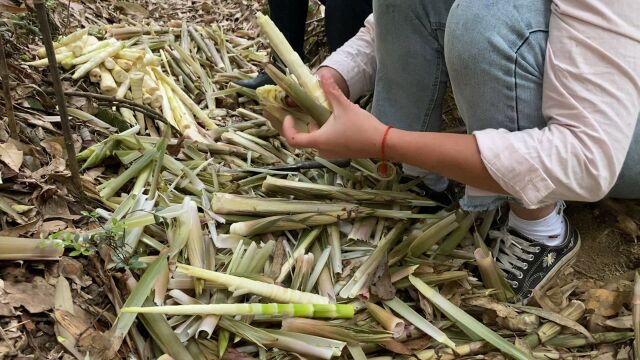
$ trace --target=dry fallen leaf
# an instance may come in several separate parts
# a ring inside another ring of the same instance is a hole
[[[88,286],[91,282],[90,278],[85,280],[84,270],[83,266],[78,260],[68,257],[62,257],[59,261],[59,265],[58,269],[61,276],[71,279],[75,283],[81,286]]]
[[[587,309],[592,310],[596,313],[606,317],[616,315],[621,309],[624,303],[628,303],[630,300],[630,292],[615,291],[603,289],[590,289],[585,295],[585,305]]]
[[[0,302],[8,302],[13,308],[23,306],[31,313],[40,313],[52,309],[54,305],[55,288],[47,283],[43,278],[36,276],[30,283],[24,282],[15,282],[5,281],[5,289],[6,293],[0,295]]]
[[[6,164],[11,169],[18,173],[23,161],[23,152],[17,149],[17,148],[12,142],[8,142],[0,145],[0,160]]]
[[[617,226],[624,232],[633,237],[636,242],[640,234],[640,230],[638,226],[634,220],[630,217],[624,214],[620,214],[617,218],[618,221]]]
[[[40,234],[44,237],[48,236],[52,233],[65,229],[68,225],[63,221],[57,220],[53,220],[51,221],[47,221],[43,223],[40,230]]]
[[[14,227],[4,229],[0,232],[0,236],[15,237],[30,233],[37,228],[40,221],[39,220],[35,220],[28,223]]]
[[[386,256],[384,256],[383,260],[382,260],[372,276],[371,283],[371,293],[377,296],[381,299],[386,300],[390,300],[394,298],[396,293],[396,289],[391,282],[388,264]]]
[[[62,138],[56,137],[58,138],[50,138],[45,140],[40,143],[50,155],[55,158],[64,158],[64,151],[63,147]]]
[[[471,305],[493,310],[494,310],[499,317],[504,318],[515,318],[519,315],[515,310],[507,305],[502,303],[498,303],[495,299],[487,297],[470,297],[472,298],[465,299],[465,303]]]

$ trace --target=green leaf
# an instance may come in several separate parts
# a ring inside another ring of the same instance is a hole
[[[455,322],[460,328],[466,332],[470,332],[474,335],[481,337],[507,355],[518,360],[530,360],[530,357],[517,348],[511,343],[462,310],[456,306],[435,290],[418,278],[410,275],[409,279],[419,292],[423,295],[451,320]]]

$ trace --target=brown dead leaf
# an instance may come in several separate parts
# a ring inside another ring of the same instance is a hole
[[[38,200],[38,208],[44,219],[56,218],[73,219],[77,217],[71,215],[65,199],[59,196],[54,196],[44,199],[41,196]]]
[[[64,153],[62,141],[62,138],[57,137],[55,138],[50,138],[45,140],[41,142],[42,147],[54,158],[64,158]]]
[[[640,230],[638,226],[634,220],[630,217],[624,214],[620,214],[617,218],[617,227],[627,234],[634,238],[636,242],[639,235],[640,237]]]
[[[10,4],[0,4],[0,12],[7,12],[13,14],[23,14],[28,12],[27,8],[15,6]]]
[[[418,295],[419,303],[420,307],[424,313],[425,318],[429,321],[433,321],[433,316],[434,312],[433,307],[429,301],[419,294]]]
[[[83,177],[85,177],[93,181],[96,177],[100,176],[104,171],[105,169],[105,167],[95,167],[86,171],[83,175]]]
[[[87,328],[91,326],[91,323],[88,323],[79,317],[74,314],[64,310],[55,310],[54,315],[56,322],[62,326],[68,331],[77,339]]]
[[[86,280],[83,266],[78,260],[68,257],[62,257],[59,262],[59,266],[58,269],[61,276],[71,279],[75,283],[81,286],[88,286],[91,282],[90,278]]]
[[[115,4],[115,8],[125,15],[133,15],[141,17],[145,17],[149,16],[149,10],[138,4],[124,1],[121,1]]]
[[[424,336],[417,338],[408,340],[408,341],[403,342],[403,346],[404,345],[411,350],[416,351],[424,350],[425,349],[429,347],[433,342],[431,337],[429,336]]]
[[[28,223],[14,227],[10,228],[4,229],[0,232],[0,236],[14,237],[18,237],[22,235],[31,233],[38,228],[39,220],[35,220]]]
[[[597,314],[607,317],[617,315],[625,303],[629,303],[631,296],[630,292],[615,291],[603,289],[590,289],[585,295],[585,305],[587,309],[592,310]]]
[[[371,293],[383,300],[390,300],[394,298],[396,293],[396,290],[391,281],[386,254],[381,261],[375,272],[372,277]]]
[[[13,308],[23,306],[31,313],[40,313],[52,309],[54,305],[55,288],[47,283],[43,278],[36,276],[30,283],[24,282],[5,282],[5,288],[6,294],[0,295],[0,302],[8,302]]]
[[[0,160],[6,164],[11,169],[18,173],[23,161],[23,152],[17,149],[17,148],[12,142],[8,142],[0,145]]]
[[[37,181],[43,181],[51,175],[58,174],[63,174],[68,173],[66,167],[65,160],[60,158],[54,158],[49,164],[39,169],[31,174],[32,178]]]
[[[13,308],[10,304],[0,303],[0,317],[4,316],[8,317],[9,316],[15,316],[16,314],[15,310]]]
[[[412,351],[403,344],[395,340],[390,339],[392,340],[387,340],[380,343],[381,346],[394,353],[404,355],[409,355],[413,354],[413,351]]]
[[[284,240],[282,237],[277,240],[274,252],[272,265],[271,270],[271,275],[274,279],[278,276],[280,272],[286,256],[284,245]]]
[[[470,305],[475,306],[481,307],[487,309],[494,310],[499,317],[504,318],[516,318],[518,314],[513,308],[507,305],[500,303],[498,303],[495,299],[487,297],[470,297],[472,298],[465,299],[465,303]]]
[[[40,230],[40,234],[45,237],[49,236],[52,233],[65,229],[68,225],[63,221],[57,220],[53,220],[51,221],[47,221],[43,223]]]

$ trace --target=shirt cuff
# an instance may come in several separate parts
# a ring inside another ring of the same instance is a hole
[[[556,187],[535,163],[517,147],[517,138],[512,138],[508,135],[514,134],[504,129],[487,129],[473,132],[480,151],[481,158],[488,171],[497,183],[512,196],[518,199],[525,208],[537,208],[546,203],[545,199]]]
[[[338,50],[329,56],[319,67],[329,67],[334,69],[343,76],[347,84],[351,101],[356,101],[366,90],[364,87],[365,79],[363,79],[360,71],[354,67],[351,60],[344,56],[343,57]]]

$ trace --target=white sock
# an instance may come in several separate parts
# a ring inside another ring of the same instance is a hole
[[[409,164],[402,164],[403,172],[407,175],[419,177],[422,177],[424,184],[434,191],[441,192],[447,188],[448,184],[448,180],[447,178],[437,174]]]
[[[561,244],[564,239],[566,230],[566,226],[563,214],[564,204],[559,202],[553,212],[544,218],[531,221],[520,218],[514,212],[510,212],[508,223],[509,228],[517,231],[523,235],[534,240],[541,242],[548,246],[556,246]]]

